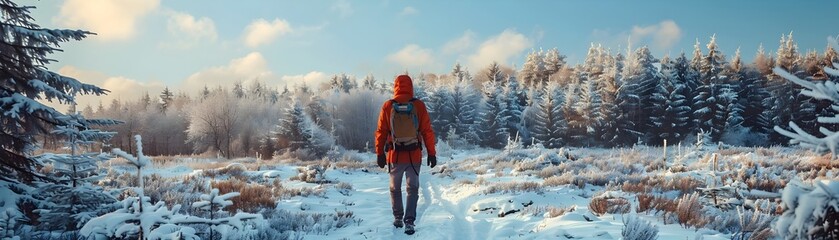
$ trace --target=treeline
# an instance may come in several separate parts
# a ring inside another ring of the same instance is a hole
[[[833,115],[831,104],[798,94],[800,87],[771,73],[776,66],[810,81],[829,80],[822,68],[837,60],[837,52],[829,46],[821,54],[815,51],[799,52],[791,34],[782,36],[777,50],[772,54],[760,47],[752,63],[743,63],[739,49],[730,59],[720,51],[713,36],[705,45],[696,42],[693,53],[655,58],[646,47],[613,54],[611,50],[592,44],[584,61],[577,65],[569,65],[557,49],[532,51],[520,69],[511,69],[495,63],[473,74],[457,63],[449,74],[420,73],[413,76],[416,97],[425,101],[431,115],[433,128],[439,139],[455,147],[479,146],[502,149],[511,139],[526,144],[541,144],[547,147],[573,146],[610,147],[638,144],[659,145],[664,142],[696,141],[697,133],[702,133],[704,141],[753,146],[785,144],[788,140],[771,129],[775,126],[784,126],[792,120],[810,132],[817,132],[816,117]],[[106,130],[119,132],[110,144],[125,149],[132,149],[130,135],[143,134],[148,154],[163,155],[216,152],[225,157],[258,156],[269,157],[278,151],[304,151],[311,155],[320,156],[337,147],[371,152],[374,131],[381,104],[392,96],[390,78],[380,81],[369,75],[360,80],[352,76],[341,74],[318,86],[299,85],[273,89],[258,81],[238,82],[230,88],[203,89],[197,96],[173,93],[167,89],[158,95],[127,102],[115,100],[108,106],[86,107],[81,111],[88,117],[117,119],[126,122]]]

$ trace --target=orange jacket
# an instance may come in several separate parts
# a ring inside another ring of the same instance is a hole
[[[413,104],[417,111],[417,115],[421,139],[429,156],[436,156],[435,139],[427,109],[424,103],[420,100],[414,100]],[[385,154],[384,149],[385,145],[390,142],[391,137],[390,132],[390,117],[392,109],[392,102],[388,99],[383,105],[379,116],[378,125],[375,135],[375,147],[377,155]],[[406,75],[400,75],[395,79],[393,100],[402,103],[410,101],[413,97],[413,90],[412,81],[410,77]],[[387,163],[408,163],[409,161],[413,163],[422,163],[422,150],[418,149],[410,152],[401,152],[397,155],[396,151],[392,150],[388,152]]]

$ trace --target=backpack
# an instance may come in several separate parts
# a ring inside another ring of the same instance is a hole
[[[417,111],[413,103],[417,98],[413,98],[406,103],[400,103],[395,100],[391,100],[392,104],[392,108],[390,116],[390,120],[392,143],[392,149],[398,152],[409,151],[413,151],[421,148],[419,130],[419,124],[417,115]]]

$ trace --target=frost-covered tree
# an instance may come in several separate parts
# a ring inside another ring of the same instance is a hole
[[[187,132],[188,141],[192,143],[196,152],[203,152],[210,149],[218,151],[225,157],[229,159],[233,157],[233,147],[234,137],[238,135],[243,119],[241,113],[242,109],[239,105],[239,99],[233,96],[222,89],[218,89],[207,99],[200,103],[192,107]]]
[[[739,87],[738,96],[738,100],[743,109],[742,118],[743,116],[743,122],[742,126],[748,128],[751,132],[760,133],[767,133],[769,130],[768,119],[764,113],[768,107],[765,103],[765,99],[770,98],[769,93],[766,88],[766,74],[761,73],[760,66],[762,60],[766,58],[761,49],[755,59],[755,64],[752,66],[743,66],[740,71],[740,79],[738,83]]]
[[[661,77],[654,91],[652,98],[652,103],[654,107],[651,113],[651,123],[648,131],[651,144],[661,144],[665,139],[672,143],[681,141],[688,133],[686,130],[689,123],[690,106],[687,103],[685,94],[687,93],[685,82],[679,82],[679,80],[675,62],[671,61],[668,56],[661,60]]]
[[[277,137],[280,147],[293,151],[302,149],[308,151],[315,157],[321,156],[334,146],[335,141],[331,134],[320,127],[310,119],[299,102],[295,101],[287,108],[285,113],[279,124],[275,133]]]
[[[532,88],[538,86],[547,81],[545,64],[544,62],[544,58],[540,52],[532,51],[527,55],[525,62],[522,66],[522,68],[519,73],[519,77],[525,86]]]
[[[435,133],[437,133],[439,138],[445,139],[450,129],[452,122],[452,95],[448,88],[442,85],[439,85],[434,87],[432,92],[430,93],[426,102],[429,114],[431,118],[432,126]]]
[[[0,0],[0,15],[3,19],[0,25],[0,49],[0,113],[0,170],[6,174],[0,174],[0,180],[19,180],[28,181],[41,176],[35,169],[38,164],[30,155],[38,143],[35,137],[41,134],[48,134],[54,126],[70,124],[61,118],[64,114],[44,104],[44,101],[53,101],[68,105],[74,104],[76,96],[82,94],[102,95],[108,91],[93,85],[83,83],[75,79],[47,70],[46,65],[55,61],[48,56],[59,50],[59,45],[65,42],[81,40],[92,33],[80,30],[67,30],[45,29],[36,24],[30,14],[32,7],[20,6],[9,0]]]
[[[476,143],[477,137],[474,130],[475,126],[475,122],[477,115],[477,111],[480,104],[480,96],[476,91],[472,84],[471,79],[465,79],[451,84],[451,100],[450,104],[451,108],[450,123],[449,129],[453,129],[456,133],[460,134],[463,139],[469,143]],[[468,72],[464,75],[468,76]]]
[[[36,157],[41,163],[53,164],[55,171],[49,176],[55,181],[41,183],[38,189],[37,197],[43,199],[39,204],[40,223],[43,229],[53,231],[75,231],[91,218],[104,214],[108,209],[106,205],[117,201],[113,197],[107,194],[99,187],[90,183],[98,178],[99,173],[97,163],[111,159],[107,154],[84,152],[85,148],[89,149],[94,145],[111,138],[116,133],[110,132],[105,132],[92,128],[96,126],[104,126],[118,124],[119,122],[107,119],[86,119],[79,114],[71,114],[61,117],[67,122],[71,122],[71,125],[58,126],[52,133],[62,139],[70,154],[57,154],[47,153]]]
[[[237,231],[246,230],[243,221],[263,218],[259,214],[242,213],[238,213],[232,216],[227,212],[223,208],[233,205],[233,201],[230,199],[241,195],[237,192],[231,192],[223,194],[219,194],[219,190],[214,188],[209,194],[202,194],[199,201],[192,204],[192,208],[200,210],[207,213],[208,218],[202,218],[191,216],[177,216],[173,222],[178,223],[193,223],[206,224],[210,226],[208,234],[208,239],[217,239],[214,237],[218,236],[222,239],[229,239],[234,238]]]
[[[815,181],[813,185],[808,185],[796,180],[794,180],[784,188],[781,199],[782,201],[783,214],[774,222],[773,229],[777,237],[784,239],[835,239],[839,238],[839,181],[831,180],[827,180]]]
[[[503,96],[502,88],[494,81],[490,81],[484,84],[482,106],[481,110],[478,115],[477,128],[476,128],[480,144],[485,147],[500,149],[506,145],[506,140],[509,138],[507,126],[508,114],[506,113],[507,109]]]
[[[623,144],[635,143],[640,138],[644,137],[644,129],[650,120],[650,111],[653,106],[650,104],[653,90],[658,82],[659,74],[656,67],[653,64],[658,61],[651,54],[647,47],[640,47],[627,58],[622,74],[622,85],[618,97],[618,105],[623,113],[618,123],[622,131],[621,136]]]
[[[231,91],[234,97],[239,98],[243,98],[246,96],[246,92],[244,87],[243,82],[239,81],[234,82],[234,83]]]
[[[598,91],[601,98],[601,103],[599,117],[600,126],[596,130],[596,136],[601,143],[606,146],[613,146],[618,145],[618,134],[620,131],[618,128],[618,119],[621,114],[617,99],[620,86],[617,60],[606,53],[604,61],[604,69],[602,74],[596,78]]]
[[[158,100],[158,106],[161,112],[165,113],[172,103],[174,99],[174,94],[170,91],[168,87],[165,87],[163,91],[160,94]]]
[[[792,131],[786,130],[776,125],[774,128],[779,134],[791,138],[790,144],[798,144],[804,147],[811,148],[817,151],[831,151],[834,158],[838,154],[837,147],[839,144],[839,132],[833,131],[823,127],[818,130],[820,136],[814,135],[801,128],[796,122],[791,121],[788,123]],[[833,81],[827,81],[816,83],[802,79],[788,72],[783,68],[779,66],[774,69],[774,73],[804,88],[800,94],[816,99],[833,101],[834,109],[839,101],[839,85]],[[834,124],[839,123],[839,114],[836,114],[832,117],[818,117],[818,122],[822,124]],[[839,76],[839,66],[835,62],[833,68],[824,68],[824,71],[828,74],[835,77]],[[832,39],[834,45],[836,39]]]
[[[586,146],[597,144],[599,139],[596,138],[596,129],[601,128],[601,121],[600,111],[602,100],[598,90],[596,81],[583,74],[580,78],[585,78],[580,87],[580,96],[575,106],[576,115],[579,116],[579,120],[578,125],[581,130],[578,135],[570,137],[573,139],[579,144]]]
[[[769,76],[768,89],[771,94],[771,98],[766,100],[769,107],[770,125],[782,125],[792,121],[797,122],[804,130],[811,131],[815,130],[815,123],[811,119],[814,115],[805,111],[815,111],[809,107],[810,101],[804,101],[808,97],[798,94],[800,87],[782,77],[778,76],[776,71],[772,70],[776,73]],[[799,78],[804,78],[800,65],[800,57],[797,46],[793,39],[792,34],[781,36],[779,47],[776,53],[775,67],[794,75]],[[775,143],[781,143],[785,142],[785,137],[775,132],[770,132],[770,142]]]
[[[545,73],[545,78],[548,78],[553,75],[559,72],[566,64],[565,60],[566,56],[560,54],[557,48],[553,48],[548,50],[544,57],[543,61]]]
[[[504,112],[507,123],[508,135],[513,136],[521,135],[520,130],[524,129],[522,125],[522,115],[524,107],[527,103],[527,98],[526,94],[521,87],[519,82],[515,75],[516,74],[510,74],[507,78],[506,84],[504,86],[503,92],[501,95],[501,99],[505,102],[506,110]]]
[[[718,49],[715,36],[712,36],[709,42],[706,46],[709,52],[702,58],[699,68],[700,84],[696,90],[697,95],[694,98],[694,116],[698,129],[708,133],[714,142],[719,141],[723,133],[727,114],[725,110],[727,106],[727,102],[722,102],[722,94],[728,94],[730,87],[726,82],[726,77],[722,74],[726,62],[725,58]],[[724,91],[723,89],[729,89]]]
[[[376,80],[374,76],[371,74],[367,74],[369,75],[366,75],[362,82],[362,88],[369,90],[374,90],[377,88],[376,84]]]
[[[544,87],[542,97],[534,108],[535,112],[535,123],[531,132],[534,138],[545,146],[552,148],[560,148],[564,142],[567,129],[567,124],[563,109],[565,96],[563,94],[563,90],[557,83],[551,82]]]

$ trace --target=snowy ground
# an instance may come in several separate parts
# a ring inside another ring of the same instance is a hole
[[[762,208],[766,216],[777,216],[775,195],[790,178],[809,180],[835,176],[833,171],[819,167],[825,156],[787,148],[758,149],[746,148],[718,149],[711,147],[695,150],[671,148],[666,164],[661,165],[662,148],[641,147],[633,149],[523,149],[511,151],[484,150],[448,151],[441,154],[441,164],[432,170],[425,166],[421,169],[421,189],[418,207],[417,232],[411,239],[620,239],[626,214],[636,214],[639,202],[637,196],[642,193],[668,197],[675,200],[702,187],[749,185],[739,191],[743,199],[719,199],[747,209]],[[300,214],[352,212],[354,217],[349,223],[334,227],[312,226],[294,233],[299,237],[317,239],[327,237],[331,239],[403,239],[408,236],[393,227],[389,200],[388,175],[374,165],[374,156],[370,154],[350,154],[350,159],[330,162],[306,162],[287,159],[264,162],[246,158],[232,161],[194,158],[174,158],[162,163],[155,161],[158,168],[151,172],[172,181],[200,178],[211,181],[224,181],[237,175],[251,183],[277,187],[278,182],[285,191],[296,189],[315,193],[277,197],[276,209]],[[673,215],[656,211],[643,211],[637,214],[659,228],[659,239],[729,239],[739,231],[736,210],[722,211],[703,198],[703,215],[697,216],[707,222],[700,227],[681,225]],[[589,209],[590,200],[605,193],[627,199],[632,207],[628,213],[603,214],[599,216]],[[297,177],[306,165],[328,165],[320,178]],[[632,190],[630,183],[649,183],[659,181],[662,186],[650,185],[644,190]],[[556,217],[548,213],[551,208],[569,210]],[[111,169],[121,169],[117,160]],[[237,168],[243,172],[228,171]],[[714,167],[714,154],[718,158]],[[120,175],[120,170],[110,176]],[[683,182],[699,184],[695,186]]]

